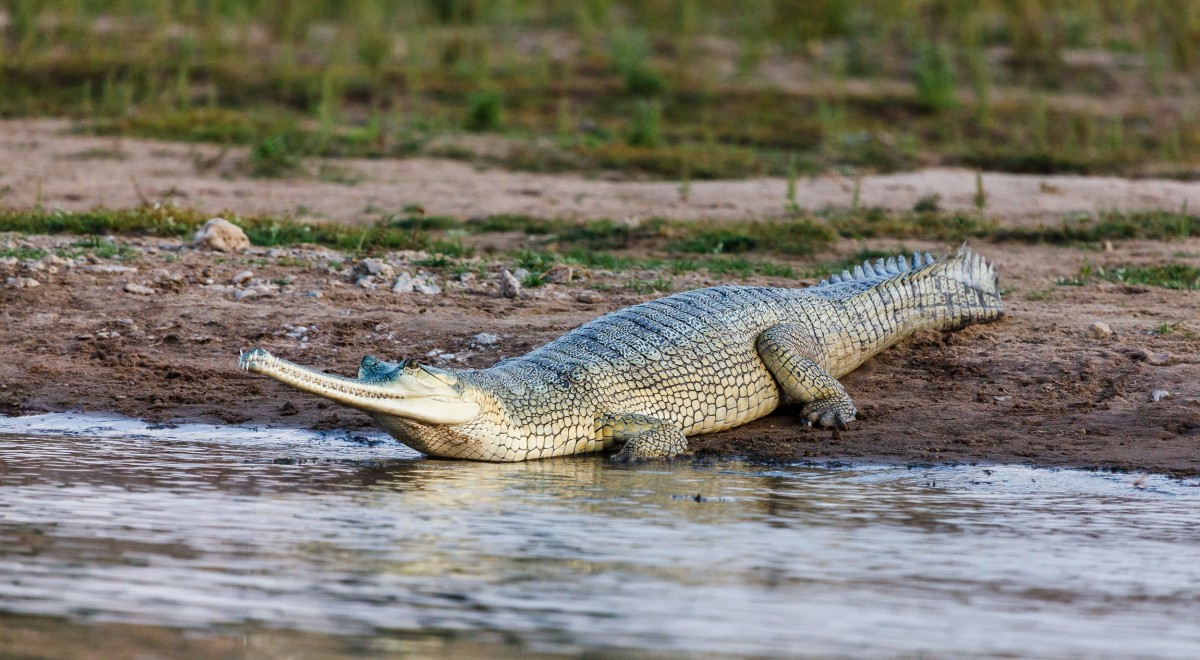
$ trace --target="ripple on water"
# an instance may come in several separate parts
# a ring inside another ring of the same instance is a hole
[[[1195,482],[1148,477],[1002,466],[913,469],[883,466],[762,468],[738,463],[683,462],[628,470],[591,457],[508,465],[419,460],[414,452],[380,437],[193,425],[158,429],[116,418],[46,417],[0,420],[0,609],[12,614],[0,631],[39,615],[66,616],[65,627],[105,622],[206,630],[253,626],[377,642],[420,635],[563,652],[586,647],[726,653],[958,653],[1194,656],[1200,642],[1200,490]]]

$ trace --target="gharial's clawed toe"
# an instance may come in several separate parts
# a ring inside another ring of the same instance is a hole
[[[847,428],[849,423],[855,420],[857,411],[850,405],[837,401],[831,402],[821,401],[808,404],[802,414],[804,424],[816,428],[834,428],[843,430]]]

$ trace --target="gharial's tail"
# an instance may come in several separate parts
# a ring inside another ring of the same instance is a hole
[[[912,273],[913,280],[928,279],[932,284],[941,305],[952,308],[942,329],[952,329],[972,324],[993,321],[1002,318],[1005,312],[998,277],[992,265],[964,243],[955,253],[942,258]]]
[[[901,256],[856,267],[854,271],[832,276],[819,284],[818,294],[841,300],[848,327],[871,330],[854,333],[861,339],[856,347],[854,364],[842,365],[846,370],[917,331],[924,329],[952,330],[973,324],[993,321],[1004,317],[1004,307],[996,273],[990,264],[964,244],[956,253],[937,259],[928,254],[915,253],[911,258]]]

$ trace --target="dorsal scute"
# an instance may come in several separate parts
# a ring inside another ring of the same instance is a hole
[[[819,282],[817,286],[826,286],[866,279],[878,279],[889,278],[927,266],[936,262],[935,258],[929,253],[914,252],[911,257],[901,254],[892,257],[876,259],[874,263],[870,260],[866,260],[863,264],[854,266],[853,272],[844,269],[841,274],[832,274]]]

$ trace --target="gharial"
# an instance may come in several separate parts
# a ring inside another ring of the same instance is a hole
[[[726,430],[766,415],[785,402],[800,403],[802,417],[812,425],[843,428],[857,416],[856,408],[838,379],[881,351],[920,329],[955,329],[1001,318],[1005,312],[993,266],[965,246],[942,260],[919,254],[869,262],[804,289],[722,285],[679,293],[608,313],[521,357],[506,359],[487,369],[440,369],[407,359],[395,364],[365,356],[356,379],[316,372],[255,349],[241,354],[240,367],[363,411],[397,439],[428,455],[487,461],[520,461],[621,447],[613,459],[623,461],[672,457],[688,451],[688,436]]]

